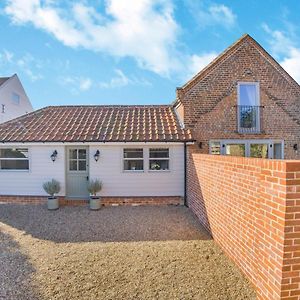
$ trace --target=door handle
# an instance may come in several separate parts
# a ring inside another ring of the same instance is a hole
[[[86,177],[87,181],[89,180],[89,176]]]

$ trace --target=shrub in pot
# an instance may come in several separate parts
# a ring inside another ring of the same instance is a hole
[[[50,181],[46,182],[43,184],[43,188],[45,191],[49,196],[47,202],[47,206],[49,210],[55,210],[59,208],[59,204],[58,199],[55,195],[59,193],[61,188],[60,185],[60,184],[57,180],[53,179]]]
[[[94,180],[90,180],[89,184],[88,182],[88,187],[87,187],[90,194],[90,199],[89,203],[91,211],[92,210],[96,210],[100,209],[101,202],[99,196],[97,196],[97,193],[101,191],[102,187],[102,184],[100,180],[96,179]]]

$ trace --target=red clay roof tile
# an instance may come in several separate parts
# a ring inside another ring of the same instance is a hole
[[[172,106],[168,105],[146,105],[144,106],[49,106],[7,122],[0,125],[0,142],[176,142],[193,141],[190,131],[182,128]]]

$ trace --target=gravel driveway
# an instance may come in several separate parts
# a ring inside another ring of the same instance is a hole
[[[118,207],[104,208],[99,211],[90,211],[85,207],[65,207],[53,212],[40,205],[22,205],[0,204],[0,299],[124,299],[231,299],[255,299],[255,294],[252,288],[234,265],[221,251],[187,208],[171,206],[159,207]]]

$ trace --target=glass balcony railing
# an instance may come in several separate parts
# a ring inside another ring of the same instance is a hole
[[[262,112],[263,106],[237,106],[237,124],[238,128],[237,129],[239,133],[260,133],[262,130]]]

